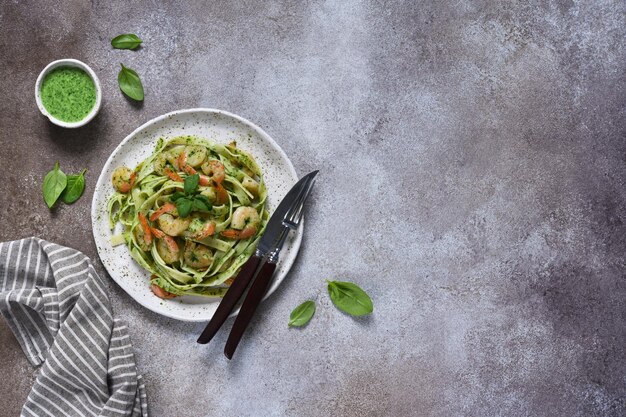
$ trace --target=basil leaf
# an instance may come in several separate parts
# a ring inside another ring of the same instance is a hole
[[[123,34],[119,35],[112,39],[111,44],[114,48],[119,49],[134,49],[138,47],[142,42],[142,40],[134,34]]]
[[[303,326],[309,322],[313,316],[316,310],[316,306],[314,302],[310,300],[308,300],[298,306],[291,312],[290,317],[289,324],[288,322],[289,327],[299,327]]]
[[[211,202],[206,195],[199,194],[195,196],[195,199],[202,200],[209,208],[209,210],[212,206],[212,204]]]
[[[59,162],[57,161],[54,167],[45,177],[43,182],[42,189],[44,200],[49,208],[51,209],[67,185],[67,176],[59,169]]]
[[[191,212],[193,203],[191,199],[185,198],[181,198],[177,200],[176,200],[175,204],[179,215],[181,217],[188,217]]]
[[[373,311],[373,304],[371,299],[367,293],[355,284],[349,282],[333,281],[328,281],[328,291],[331,299],[337,308],[351,315],[358,316],[367,315]]]
[[[212,208],[212,204],[210,200],[204,195],[200,194],[195,196],[195,200],[197,201],[201,201],[206,208],[203,210],[207,211],[210,211]]]
[[[187,176],[184,180],[184,190],[185,194],[190,195],[197,189],[199,181],[199,174],[192,174],[194,175]]]
[[[170,197],[172,201],[175,201],[186,196],[182,193],[178,191],[177,191]]]
[[[196,198],[194,198],[193,203],[193,209],[197,211],[203,211],[207,212],[211,210],[211,207],[206,204],[203,200]]]
[[[137,73],[133,70],[124,66],[125,65],[121,64],[122,69],[120,71],[118,75],[118,82],[119,86],[123,93],[132,99],[139,101],[142,101],[144,98],[144,92],[142,84],[140,79]]]
[[[67,185],[61,197],[64,203],[71,204],[78,200],[82,195],[85,187],[85,183],[84,174],[87,170],[85,168],[80,174],[76,175],[67,175]]]

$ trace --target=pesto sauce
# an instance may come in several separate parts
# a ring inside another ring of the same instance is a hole
[[[96,102],[96,88],[94,83],[90,76],[80,68],[65,66],[56,68],[47,74],[43,80],[40,93],[42,104],[50,115],[59,120],[66,122],[77,122],[84,119],[90,112],[93,108]]]

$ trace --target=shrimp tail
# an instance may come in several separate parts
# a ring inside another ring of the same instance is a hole
[[[217,202],[220,204],[224,204],[228,202],[229,196],[228,198],[228,193],[224,187],[219,183],[217,183],[216,192]]]
[[[152,231],[147,219],[145,215],[141,212],[138,213],[138,218],[141,225],[144,233],[144,237],[143,237],[145,242],[148,246],[151,245],[152,241]]]
[[[211,179],[208,177],[204,175],[199,175],[199,184],[203,186],[207,186],[211,184]]]
[[[178,244],[176,242],[171,236],[167,235],[166,234],[163,238],[170,249],[171,250],[174,252],[178,252],[179,250]]]
[[[215,232],[216,226],[215,222],[212,221],[207,223],[201,231],[191,237],[195,239],[203,239],[214,234]]]
[[[175,252],[179,251],[179,247],[174,238],[173,238],[162,231],[158,229],[154,228],[150,228],[151,233],[158,239],[163,239],[171,250]]]
[[[176,294],[171,293],[166,291],[157,285],[155,284],[151,284],[150,287],[151,291],[158,297],[163,299],[167,299],[176,297]]]
[[[197,173],[197,171],[192,167],[187,164],[187,157],[186,152],[183,151],[179,156],[177,161],[178,163],[179,169],[183,171],[189,175],[193,175]]]
[[[156,221],[162,214],[169,213],[175,210],[176,208],[175,204],[170,203],[166,203],[157,210],[151,215],[150,216],[150,221]]]
[[[119,185],[118,190],[123,193],[127,193],[131,190],[134,185],[136,181],[136,174],[137,173],[133,172],[130,175],[129,180],[128,182],[123,184]]]
[[[179,171],[180,169],[181,171],[186,164],[187,157],[186,152],[182,151],[180,154],[176,161],[177,161]]]
[[[242,230],[230,229],[223,230],[220,234],[227,238],[240,240],[242,239],[246,239],[255,235],[257,230],[255,227],[246,227]]]
[[[172,180],[178,182],[184,182],[182,178],[182,177],[175,172],[173,171],[169,168],[165,168],[164,173]]]

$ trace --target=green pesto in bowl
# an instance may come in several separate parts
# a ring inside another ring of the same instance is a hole
[[[41,102],[49,114],[53,117],[61,121],[68,122],[77,122],[83,120],[91,111],[96,103],[96,87],[90,75],[80,68],[67,66],[61,66],[50,71],[44,78],[42,83],[40,92]]]

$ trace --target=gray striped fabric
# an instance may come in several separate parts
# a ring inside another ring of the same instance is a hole
[[[29,238],[0,244],[0,277],[1,281],[0,309],[30,362],[42,368],[22,410],[22,416],[147,416],[146,394],[142,379],[137,372],[133,350],[126,325],[113,317],[104,282],[96,273],[89,259],[79,251],[47,242],[37,238]]]

